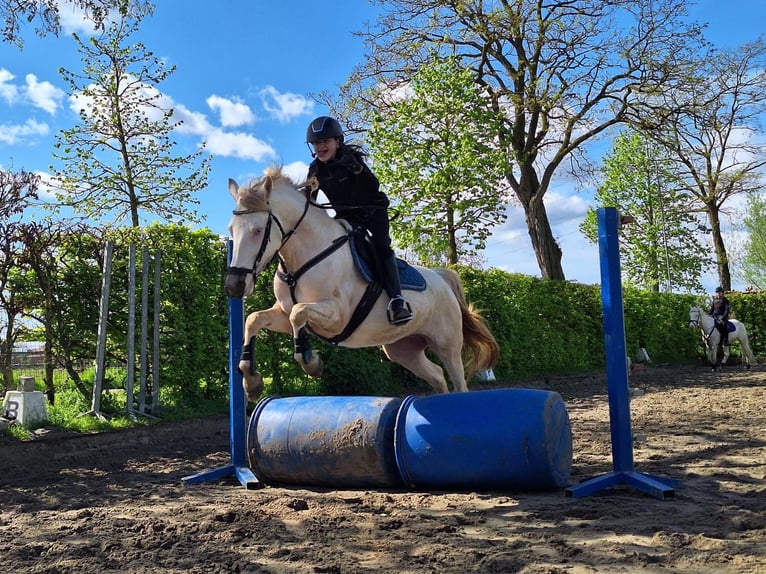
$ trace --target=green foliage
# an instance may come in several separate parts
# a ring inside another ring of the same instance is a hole
[[[66,389],[61,389],[57,394],[55,403],[47,407],[51,425],[72,431],[81,433],[114,430],[132,427],[142,423],[134,421],[125,412],[114,411],[106,418],[102,418],[89,414],[90,404],[78,391],[71,387]]]
[[[420,68],[409,85],[412,95],[394,100],[390,109],[374,117],[369,137],[376,173],[400,215],[392,227],[392,236],[398,245],[428,264],[464,262],[482,251],[493,228],[505,220],[505,200],[498,184],[503,178],[504,156],[493,143],[502,119],[492,110],[491,102],[474,82],[471,71],[461,66],[457,58],[432,55],[431,63]]]
[[[766,356],[766,294],[762,292],[760,293],[729,293],[726,295],[729,300],[732,309],[731,317],[739,320],[745,324],[751,346],[756,357],[762,357]],[[733,352],[737,346],[732,346]]]
[[[743,223],[748,233],[748,238],[744,247],[745,255],[742,264],[744,278],[754,287],[762,290],[766,288],[766,197],[762,194],[750,194],[748,198],[748,211]]]
[[[194,231],[179,225],[153,225],[143,230],[145,238],[143,243],[161,269],[160,318],[159,328],[161,357],[160,388],[170,387],[191,401],[219,399],[227,394],[228,368],[227,354],[223,352],[228,342],[228,312],[223,286],[225,267],[225,243],[215,234],[206,229]],[[149,334],[155,326],[151,308],[146,310],[150,321]],[[150,294],[154,292],[154,281],[150,273]],[[125,245],[120,252],[124,262],[127,249]],[[125,333],[125,329],[116,329],[121,333]]]
[[[622,214],[634,217],[632,224],[619,227],[622,253],[622,271],[625,283],[658,292],[661,285],[690,292],[702,291],[700,278],[703,268],[711,263],[699,238],[700,225],[696,215],[689,210],[689,198],[661,147],[651,141],[642,133],[633,131],[619,134],[611,153],[606,156],[602,170],[604,181],[595,194],[596,207],[591,207],[579,229],[594,243],[597,239],[596,208],[601,207],[617,207]]]
[[[392,364],[384,355],[382,351],[376,348],[358,349],[349,349],[324,345],[320,351],[325,363],[325,372],[320,381],[319,393],[325,395],[360,395],[383,396],[400,394],[402,387],[394,382],[391,375],[391,368]]]

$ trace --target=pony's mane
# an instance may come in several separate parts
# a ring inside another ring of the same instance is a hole
[[[266,198],[263,192],[263,183],[267,178],[271,178],[275,184],[282,182],[287,182],[290,186],[295,187],[295,182],[288,176],[282,172],[282,166],[278,165],[271,165],[264,170],[264,175],[260,178],[252,180],[246,185],[240,194],[240,199],[242,206],[248,209],[264,210],[268,209]]]

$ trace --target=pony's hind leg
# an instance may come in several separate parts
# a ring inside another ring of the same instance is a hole
[[[401,365],[426,382],[438,393],[445,393],[450,392],[442,369],[425,356],[426,342],[420,337],[414,336],[405,338],[390,344],[383,346],[383,350],[389,359]]]

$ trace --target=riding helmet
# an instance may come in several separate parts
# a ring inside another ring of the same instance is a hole
[[[307,143],[315,143],[326,139],[339,138],[343,141],[344,136],[342,128],[339,122],[334,118],[327,116],[320,116],[313,120],[307,129],[306,139]]]
[[[715,290],[716,293],[723,293],[724,291],[722,287],[720,286],[718,286]]]

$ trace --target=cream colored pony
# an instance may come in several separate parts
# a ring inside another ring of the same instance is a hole
[[[309,344],[308,332],[351,349],[382,345],[387,356],[430,384],[436,392],[449,392],[443,369],[427,358],[425,351],[430,348],[446,367],[454,391],[467,391],[466,378],[495,366],[499,356],[498,345],[482,317],[466,300],[460,279],[454,271],[444,268],[417,268],[426,280],[424,291],[407,291],[406,295],[414,314],[414,319],[403,325],[390,325],[386,315],[387,297],[377,297],[368,314],[358,326],[349,325],[358,303],[369,287],[354,265],[348,239],[349,228],[344,222],[334,219],[310,200],[310,195],[282,173],[280,168],[272,166],[261,179],[241,187],[233,179],[228,182],[229,191],[236,204],[229,227],[233,248],[225,283],[228,296],[235,298],[247,297],[253,290],[255,277],[276,257],[280,261],[273,285],[276,301],[271,308],[254,312],[245,320],[244,349],[239,366],[248,398],[256,401],[263,391],[263,381],[256,369],[253,354],[255,338],[261,329],[292,334],[295,342],[294,358],[310,376],[319,377],[323,370],[322,360]]]

